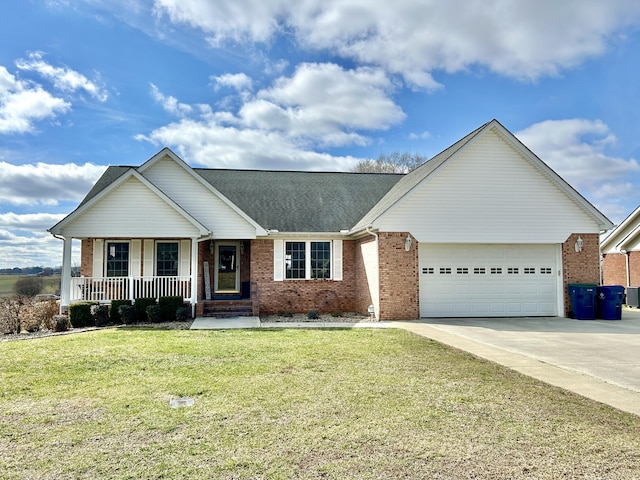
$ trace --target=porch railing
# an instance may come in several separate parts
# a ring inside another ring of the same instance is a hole
[[[89,301],[108,302],[112,300],[133,300],[137,298],[158,298],[164,296],[182,296],[186,302],[191,298],[191,278],[187,276],[156,276],[152,277],[72,277],[71,281],[70,302]]]

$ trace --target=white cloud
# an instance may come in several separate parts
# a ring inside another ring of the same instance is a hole
[[[103,102],[107,100],[108,95],[104,88],[94,81],[91,81],[82,74],[69,68],[55,67],[43,60],[43,54],[40,52],[32,52],[28,54],[28,58],[16,61],[16,66],[21,70],[35,72],[52,82],[56,88],[62,91],[69,92],[74,92],[78,90],[84,90],[99,101]]]
[[[441,86],[431,75],[436,71],[457,72],[478,66],[508,76],[523,79],[532,79],[557,74],[605,51],[612,35],[640,18],[640,4],[634,0],[613,0],[606,2],[598,0],[567,1],[543,0],[397,0],[393,2],[372,2],[368,0],[310,0],[303,2],[290,2],[286,0],[156,0],[155,8],[159,16],[166,15],[172,22],[188,25],[209,35],[212,46],[227,41],[269,42],[284,31],[293,35],[297,44],[305,47],[329,52],[370,65],[378,65],[390,72],[402,75],[406,82],[416,87],[433,89]]]
[[[41,86],[16,79],[5,67],[0,65],[0,134],[23,133],[34,131],[34,122],[50,118],[54,118],[59,114],[66,113],[72,106],[62,98],[58,98],[43,90]]]
[[[5,228],[28,230],[41,233],[45,231],[61,220],[66,215],[62,214],[40,213],[24,214],[20,214],[12,212],[8,212],[0,214],[0,229]]]
[[[226,74],[218,76],[213,76],[212,79],[215,83],[215,88],[217,91],[221,87],[229,87],[233,88],[239,92],[252,89],[252,79],[244,73],[239,73],[237,74]]]
[[[209,166],[325,169],[336,170],[348,169],[355,160],[350,157],[335,157],[311,151],[316,147],[369,144],[370,140],[363,132],[384,130],[404,120],[405,115],[390,97],[394,87],[389,78],[380,69],[362,68],[348,71],[334,64],[301,64],[291,77],[279,77],[270,87],[251,94],[240,92],[241,102],[236,112],[213,110],[201,107],[198,118],[184,118],[138,138],[173,147],[198,163]]]
[[[191,114],[193,110],[190,105],[178,102],[176,98],[172,96],[167,96],[163,95],[155,84],[151,84],[151,93],[154,100],[162,106],[164,110],[174,115],[181,117]]]
[[[640,174],[640,165],[636,159],[626,159],[609,155],[605,151],[606,147],[615,143],[615,137],[606,124],[599,120],[574,119],[542,121],[514,134],[530,149],[561,176],[582,193],[615,221],[626,214],[621,212],[622,206],[637,189],[629,180],[634,175]]]
[[[0,161],[0,170],[2,174],[0,178],[0,203],[4,203],[16,205],[56,205],[63,201],[69,201],[78,202],[83,198],[106,168],[105,166],[100,166],[87,163],[83,165],[71,164],[48,164],[42,163],[18,165]]]

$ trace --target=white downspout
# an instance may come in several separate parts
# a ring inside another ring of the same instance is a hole
[[[629,252],[626,250],[620,250],[621,253],[625,255],[626,273],[626,286],[629,287],[630,285],[630,277],[629,256]]]
[[[369,224],[365,229],[367,233],[375,237],[375,242],[376,260],[377,264],[376,268],[378,273],[377,276],[377,283],[376,287],[378,291],[376,296],[378,300],[374,302],[374,308],[376,320],[380,318],[380,283],[379,260],[379,238],[378,234],[370,230],[371,226]]]

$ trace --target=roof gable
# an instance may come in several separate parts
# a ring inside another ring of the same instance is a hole
[[[370,226],[377,228],[391,212],[405,201],[418,189],[422,189],[424,184],[433,181],[443,169],[471,151],[478,142],[490,135],[495,135],[512,150],[514,159],[524,160],[533,168],[532,174],[544,177],[557,192],[561,192],[562,196],[558,201],[570,202],[574,208],[580,211],[580,215],[585,216],[599,228],[604,230],[612,227],[611,222],[600,212],[533,153],[496,120],[492,120],[472,132],[418,168],[411,172],[394,186],[381,201],[372,208],[357,224],[354,231]],[[432,199],[436,208],[443,208],[438,203],[438,199]],[[477,162],[487,162],[491,159],[478,158]],[[449,188],[456,189],[456,183],[451,183]],[[463,171],[459,171],[460,176],[468,175]],[[528,192],[515,192],[521,196]],[[430,208],[430,205],[423,205],[423,208]]]
[[[623,250],[628,251],[640,249],[640,205],[601,242],[601,249],[602,253],[618,253]]]
[[[110,171],[111,167],[102,175],[110,182],[98,192],[94,188],[77,209],[49,230],[53,235],[73,236],[78,238],[94,236],[144,236],[152,232],[155,237],[174,236],[180,231],[180,236],[201,236],[209,233],[206,227],[191,216],[162,192],[132,168],[123,169],[116,167],[115,171]],[[144,208],[131,208],[131,205],[144,205]],[[96,185],[107,183],[100,179]]]

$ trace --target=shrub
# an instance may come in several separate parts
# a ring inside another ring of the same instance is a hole
[[[91,305],[91,313],[94,319],[95,326],[100,327],[106,326],[109,322],[109,309],[108,305],[102,304]]]
[[[176,313],[176,320],[180,322],[182,322],[186,321],[191,318],[191,309],[187,307],[183,306],[177,308]]]
[[[0,332],[3,334],[11,334],[20,332],[20,313],[23,307],[23,300],[17,297],[12,297],[10,298],[5,298],[0,301]]]
[[[310,310],[307,315],[307,318],[310,319],[319,319],[320,315],[318,310]]]
[[[40,319],[42,326],[48,330],[54,331],[55,327],[54,317],[59,314],[60,308],[58,304],[55,300],[49,300],[45,301],[42,301],[35,303],[36,314]]]
[[[183,306],[183,297],[179,296],[165,296],[159,298],[158,304],[161,310],[161,315],[162,321],[174,321],[176,318],[176,313],[178,308]]]
[[[155,304],[153,305],[149,305],[146,309],[146,315],[149,322],[153,323],[157,323],[161,322],[161,308],[159,305]]]
[[[123,305],[131,305],[131,300],[112,300],[110,306],[110,319],[113,324],[119,324],[123,323],[123,319],[120,316],[119,307]]]
[[[21,330],[28,331],[26,332],[33,333],[38,331],[41,329],[42,321],[40,317],[37,314],[36,306],[32,303],[26,303],[23,307],[20,313],[20,318]]]
[[[343,317],[343,312],[339,311],[335,311],[331,314],[333,318]]]
[[[136,298],[134,302],[135,312],[136,310],[136,321],[144,321],[148,320],[147,313],[147,307],[151,305],[156,305],[156,298]]]
[[[42,278],[38,277],[23,277],[18,279],[14,285],[14,292],[18,295],[27,296],[32,297],[38,295],[42,291],[44,287],[44,283]]]
[[[54,326],[53,331],[58,332],[68,331],[71,325],[68,317],[64,315],[54,315],[53,320]]]
[[[135,322],[136,312],[135,307],[130,304],[120,304],[118,310],[119,316],[123,323],[127,325],[131,324]]]
[[[81,328],[93,326],[95,325],[95,320],[91,313],[91,306],[96,304],[89,302],[83,303],[76,303],[69,306],[69,319],[70,323],[73,328]]]
[[[293,317],[293,312],[288,310],[287,311],[283,311],[281,314],[282,317],[289,318]]]

